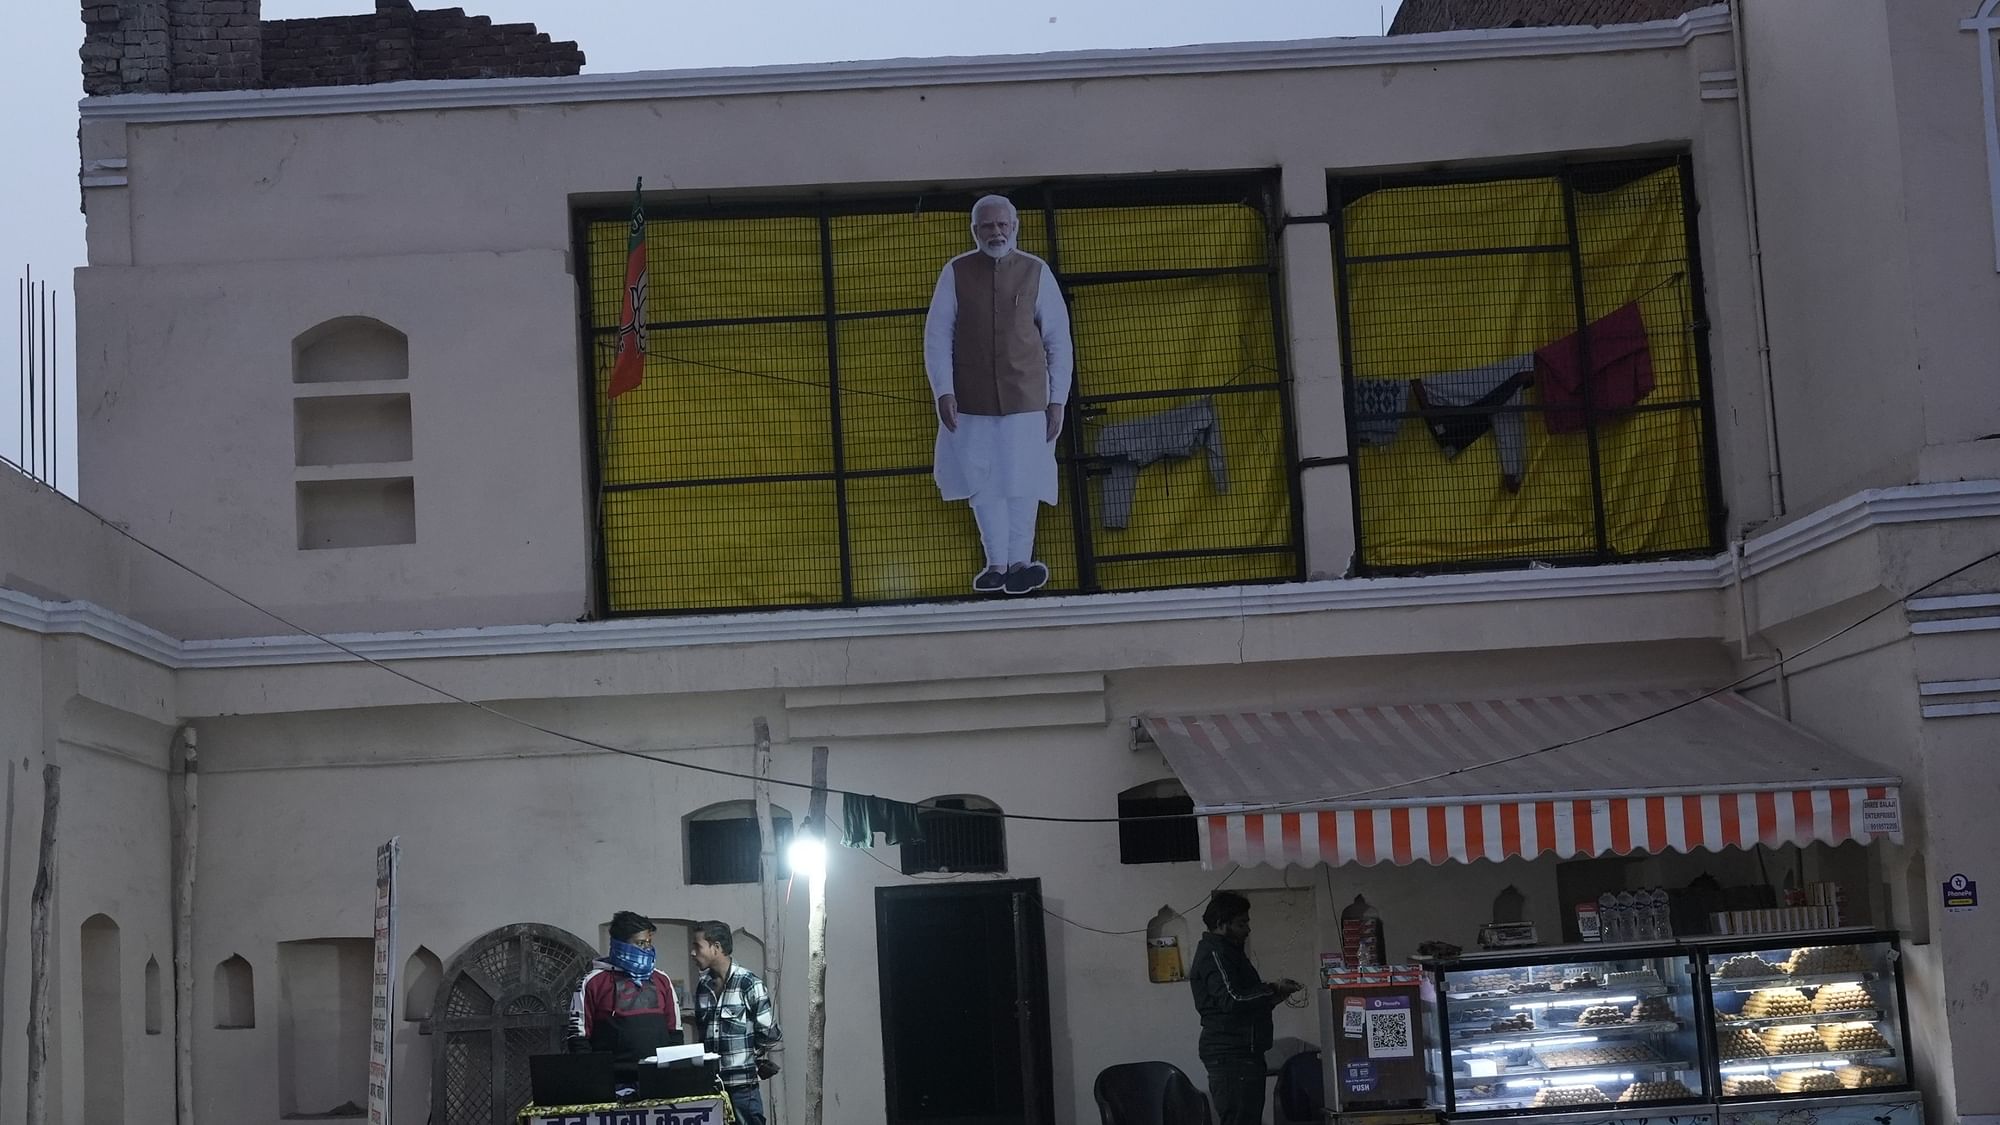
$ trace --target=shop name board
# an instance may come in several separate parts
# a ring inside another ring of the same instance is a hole
[[[520,1125],[724,1125],[724,1115],[720,1100],[706,1100],[667,1105],[621,1107],[523,1115]]]
[[[400,852],[399,837],[393,837],[377,849],[376,862],[367,1119],[371,1125],[389,1125],[392,1109],[392,1074],[396,984],[395,954],[397,910],[396,881]]]
[[[1891,797],[1864,799],[1862,806],[1862,830],[1869,836],[1896,836],[1902,833],[1902,822],[1899,797]]]

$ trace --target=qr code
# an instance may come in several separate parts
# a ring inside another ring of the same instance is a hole
[[[1406,1011],[1380,1011],[1371,1013],[1368,1022],[1368,1047],[1371,1055],[1385,1054],[1400,1055],[1411,1053],[1411,1014]]]

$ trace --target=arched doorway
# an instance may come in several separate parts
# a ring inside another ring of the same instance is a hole
[[[527,1056],[562,1050],[566,1033],[569,1001],[577,983],[597,953],[581,939],[556,927],[521,922],[496,929],[470,942],[447,963],[431,1012],[433,1044],[432,1121],[438,1125],[513,1125],[519,1110],[531,1099]]]

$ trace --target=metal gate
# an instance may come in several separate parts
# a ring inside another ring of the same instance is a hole
[[[521,923],[500,927],[470,942],[448,962],[432,1009],[433,1065],[431,1120],[435,1125],[513,1125],[519,1110],[530,1101],[529,1055],[562,1050],[567,1032],[568,1006],[576,985],[597,954],[592,947],[563,929],[539,924]]]

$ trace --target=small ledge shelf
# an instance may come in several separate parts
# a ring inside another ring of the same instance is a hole
[[[340,398],[352,396],[394,394],[407,396],[410,386],[408,379],[373,379],[358,381],[296,384],[293,389],[295,399]]]
[[[299,550],[316,550],[413,544],[416,538],[413,478],[409,477],[355,477],[298,481],[297,486]]]
[[[293,339],[292,369],[297,548],[302,551],[405,545],[415,543],[414,454],[407,337],[399,330],[366,316],[346,316],[323,322]]]

